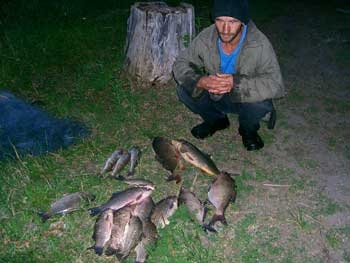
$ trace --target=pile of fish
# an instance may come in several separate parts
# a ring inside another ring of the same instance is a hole
[[[109,172],[111,172],[110,177],[118,178],[122,178],[124,177],[120,175],[120,173],[129,163],[130,167],[129,171],[126,176],[133,176],[135,172],[135,169],[139,162],[140,156],[140,150],[137,146],[133,146],[128,150],[124,150],[126,149],[120,148],[116,149],[105,162],[104,166],[100,172],[101,176]]]
[[[136,255],[135,263],[145,262],[147,255],[147,247],[155,245],[158,238],[158,229],[166,227],[169,223],[169,219],[175,212],[180,204],[184,204],[195,221],[202,226],[204,230],[216,232],[215,225],[218,220],[226,225],[225,211],[231,201],[236,199],[236,186],[235,181],[230,174],[219,170],[211,158],[189,142],[185,140],[171,140],[161,137],[155,137],[152,143],[156,158],[169,173],[168,180],[175,180],[180,183],[178,195],[170,195],[155,203],[151,196],[155,188],[154,183],[148,180],[131,178],[140,159],[140,150],[135,145],[128,150],[119,147],[109,156],[100,172],[101,176],[111,171],[111,177],[120,179],[129,186],[122,191],[113,193],[108,200],[98,206],[87,209],[91,216],[97,216],[94,227],[93,239],[95,243],[88,249],[93,249],[97,255],[116,256],[120,262],[135,251]],[[207,208],[206,203],[201,201],[193,191],[184,187],[181,174],[185,167],[185,163],[189,163],[206,174],[214,177],[208,189],[208,201],[214,206],[215,210],[210,220],[206,223]],[[39,213],[44,222],[55,214],[65,214],[79,209],[84,201],[93,201],[96,197],[92,194],[84,191],[65,195],[53,203],[48,211]],[[130,168],[126,176],[121,176],[121,171],[130,162]]]
[[[96,254],[100,255],[104,254],[108,256],[116,255],[119,261],[125,259],[134,250],[136,253],[136,262],[140,263],[145,261],[147,257],[147,246],[154,245],[158,237],[157,229],[165,227],[169,222],[168,218],[173,215],[178,206],[178,200],[177,196],[169,196],[156,203],[152,199],[151,194],[155,188],[153,183],[142,179],[126,179],[123,181],[132,186],[122,191],[112,194],[109,200],[97,207],[89,209],[91,215],[98,215],[94,228],[93,238],[96,243],[88,249],[94,249]]]

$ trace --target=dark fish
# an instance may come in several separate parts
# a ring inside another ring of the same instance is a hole
[[[38,215],[42,218],[43,222],[44,222],[54,215],[57,214],[66,214],[76,210],[80,209],[82,201],[92,201],[95,199],[95,195],[85,192],[75,192],[77,193],[66,194],[61,198],[57,200],[53,203],[51,204],[51,208],[46,212],[39,212]]]
[[[121,245],[116,254],[117,258],[121,261],[127,257],[130,253],[137,245],[141,240],[143,231],[142,227],[142,223],[140,219],[136,216],[132,216],[125,228],[124,234]]]
[[[151,213],[151,220],[156,226],[157,227],[163,228],[170,223],[168,219],[173,215],[176,210],[178,206],[178,201],[176,196],[170,196],[168,197],[163,199],[156,204]]]
[[[227,224],[226,219],[224,214],[227,207],[230,201],[234,201],[236,197],[236,188],[235,179],[231,178],[230,174],[225,172],[221,172],[216,176],[211,185],[208,192],[208,198],[210,202],[215,208],[215,213],[209,223],[209,226],[212,226],[216,221],[220,221],[224,224]]]
[[[128,151],[124,151],[121,155],[118,160],[115,164],[112,171],[111,176],[113,177],[117,177],[117,176],[128,163],[129,163],[130,159],[130,153]]]
[[[137,204],[141,202],[146,198],[151,195],[151,194],[154,189],[150,188],[142,187],[132,187],[134,188],[129,188],[123,191],[119,192],[113,194],[110,200],[103,204],[97,207],[91,208],[89,210],[91,216],[95,215],[100,213],[108,209],[113,209],[111,210],[115,211],[126,206],[131,205]]]
[[[216,165],[210,157],[210,156],[204,153],[195,146],[186,140],[181,139],[179,140],[172,140],[172,143],[180,154],[183,159],[194,166],[198,168],[203,172],[209,175],[216,175],[220,173]]]
[[[135,172],[135,169],[139,162],[140,158],[140,154],[141,154],[140,150],[137,146],[133,146],[128,150],[130,154],[130,168],[128,173],[127,176],[133,176]]]
[[[187,189],[183,188],[182,188],[180,193],[179,200],[180,202],[185,204],[189,211],[196,219],[200,224],[201,225],[203,225],[204,220],[206,212],[205,206],[204,205],[193,192]]]
[[[103,168],[102,169],[100,173],[102,175],[107,172],[113,171],[112,170],[117,161],[120,157],[122,154],[124,150],[120,148],[118,148],[112,153],[106,161]]]
[[[113,210],[109,209],[103,212],[97,219],[94,227],[94,231],[93,238],[95,241],[95,245],[92,246],[87,249],[94,249],[95,253],[101,256],[103,252],[104,247],[106,244],[110,239],[112,231],[113,223]]]
[[[132,216],[132,214],[133,208],[129,207],[124,207],[114,212],[113,220],[113,224],[112,228],[111,237],[107,245],[107,247],[105,253],[108,256],[115,254],[120,248],[121,250],[122,241],[124,237],[125,228],[130,220]]]
[[[184,169],[183,160],[182,162],[180,154],[177,150],[171,142],[171,141],[165,138],[161,137],[156,137],[153,139],[152,146],[154,151],[156,155],[156,160],[167,170],[171,172],[171,174],[168,178],[168,180],[174,180],[174,178],[177,182],[181,181],[180,171]]]

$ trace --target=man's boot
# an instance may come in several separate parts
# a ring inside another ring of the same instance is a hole
[[[216,131],[225,129],[230,126],[229,120],[226,115],[224,118],[222,118],[218,119],[213,122],[209,122],[205,121],[202,123],[192,128],[191,132],[194,137],[198,139],[203,139],[213,135]]]
[[[257,131],[253,132],[248,132],[241,129],[239,129],[239,132],[242,137],[242,141],[244,146],[247,150],[247,151],[251,151],[258,150],[264,147],[264,143],[260,136],[258,135]]]

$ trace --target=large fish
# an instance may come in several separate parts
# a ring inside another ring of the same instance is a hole
[[[117,177],[117,176],[122,170],[129,162],[131,157],[129,152],[128,151],[124,151],[119,158],[113,167],[113,169],[111,175],[113,177]]]
[[[129,207],[124,207],[114,212],[113,221],[113,225],[111,235],[111,237],[107,245],[107,247],[105,253],[108,256],[115,254],[120,248],[121,250],[122,241],[124,237],[125,228],[130,220],[132,216],[132,214],[133,208]]]
[[[152,146],[154,151],[156,155],[156,160],[167,170],[171,172],[171,174],[168,178],[168,180],[176,180],[177,182],[181,181],[180,171],[184,169],[184,165],[180,155],[179,153],[171,142],[171,141],[165,138],[161,137],[156,137],[153,139]]]
[[[170,223],[169,221],[169,217],[171,217],[177,209],[178,205],[178,198],[175,196],[169,196],[157,202],[151,213],[151,220],[156,226],[157,227],[163,228]]]
[[[229,173],[225,172],[220,172],[214,179],[209,189],[208,194],[208,198],[210,202],[215,208],[215,213],[209,223],[209,227],[213,225],[216,221],[220,221],[224,224],[227,224],[225,216],[225,211],[230,201],[235,201],[236,195],[236,187],[235,180],[231,177]]]
[[[95,240],[95,244],[87,249],[94,249],[95,253],[101,256],[103,252],[104,247],[106,244],[110,239],[112,231],[113,223],[113,210],[109,209],[103,212],[97,219],[95,224],[94,229],[93,239]]]
[[[146,198],[151,195],[151,194],[154,189],[153,187],[153,189],[149,187],[132,187],[120,192],[114,193],[110,199],[110,200],[103,204],[97,207],[90,208],[89,211],[92,216],[100,213],[108,209],[113,209],[111,210],[115,211],[126,206],[131,205],[137,204],[141,202]]]
[[[102,169],[100,173],[100,175],[104,175],[102,174],[112,171],[113,168],[117,161],[120,157],[122,154],[124,150],[120,148],[118,148],[112,153],[106,161],[103,168]]]
[[[63,197],[57,200],[53,203],[52,202],[51,207],[48,211],[44,212],[39,212],[38,215],[42,218],[43,222],[44,222],[54,215],[59,214],[66,214],[73,211],[80,209],[81,205],[82,205],[82,201],[92,201],[95,199],[95,195],[92,194],[87,192],[78,192],[74,193],[68,194],[63,195]]]
[[[181,139],[177,140],[172,140],[172,143],[185,161],[200,169],[203,172],[209,175],[214,176],[220,173],[220,172],[217,167],[213,160],[210,157],[210,156],[204,153],[195,146],[189,142],[185,140]]]
[[[185,204],[189,211],[195,218],[199,223],[201,225],[203,225],[204,220],[206,212],[205,206],[204,205],[193,192],[185,188],[182,188],[180,192],[179,200],[180,202]]]
[[[140,149],[136,146],[132,146],[128,151],[130,154],[130,168],[128,173],[127,176],[133,176],[135,172],[135,168],[136,168],[139,162],[140,158],[140,153],[141,155]]]
[[[140,219],[136,216],[132,216],[125,228],[124,234],[121,245],[116,254],[117,258],[121,261],[127,257],[130,253],[137,245],[141,240],[143,231],[142,227],[142,223]]]

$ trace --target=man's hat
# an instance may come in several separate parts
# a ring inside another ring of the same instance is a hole
[[[213,6],[212,11],[213,19],[214,19],[220,16],[227,16],[232,17],[238,19],[245,24],[247,24],[250,18],[249,19],[248,1],[246,0],[213,0]]]

